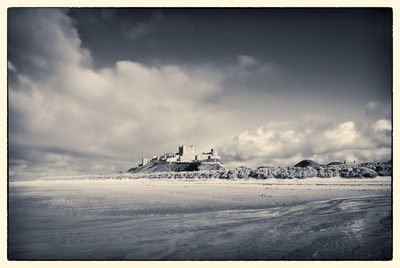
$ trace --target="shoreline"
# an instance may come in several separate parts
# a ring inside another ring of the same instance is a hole
[[[280,184],[291,182],[326,182],[339,180],[343,182],[357,181],[358,182],[368,182],[384,180],[392,180],[392,176],[380,176],[373,178],[346,178],[337,176],[335,177],[318,177],[296,178],[268,178],[264,179],[250,178],[237,178],[227,179],[210,177],[212,178],[202,178],[198,177],[190,178],[165,178],[161,177],[157,178],[150,178],[139,176],[143,174],[118,174],[96,175],[87,175],[65,176],[42,177],[35,180],[17,181],[10,181],[9,184],[24,182],[63,182],[79,181],[84,182],[104,182],[108,181],[117,182],[119,181],[124,182],[136,181],[173,182],[182,182],[223,183],[268,183],[274,182]]]

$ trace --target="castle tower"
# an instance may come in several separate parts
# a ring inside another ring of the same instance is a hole
[[[194,147],[193,145],[181,145],[180,147],[179,145],[179,150],[178,155],[180,156],[179,159],[180,162],[189,162],[195,160]]]
[[[177,153],[181,156],[187,156],[185,155],[189,156],[194,155],[194,146],[192,145],[182,145],[180,146],[179,147],[179,153]]]

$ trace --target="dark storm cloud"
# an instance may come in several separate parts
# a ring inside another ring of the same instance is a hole
[[[217,65],[223,65],[236,60],[236,55],[252,55],[258,60],[278,65],[288,72],[290,79],[286,81],[288,90],[311,91],[318,90],[330,95],[349,93],[353,98],[364,91],[385,100],[391,96],[385,91],[375,89],[391,87],[391,9],[378,9],[346,8],[332,9],[135,9],[113,9],[111,17],[106,20],[102,19],[102,10],[82,9],[72,10],[68,13],[77,20],[77,24],[84,46],[90,47],[92,53],[100,66],[111,65],[118,59],[126,59],[148,63],[160,62],[179,63],[188,63],[211,62]],[[93,27],[99,30],[94,32]],[[327,91],[336,91],[333,94]]]
[[[391,14],[389,9],[34,9],[9,9],[8,17],[9,135],[10,176],[17,178],[31,178],[48,175],[105,172],[112,170],[124,170],[136,164],[141,157],[175,151],[179,143],[195,143],[199,152],[218,145],[227,160],[254,165],[261,163],[292,163],[300,158],[309,156],[323,162],[340,159],[360,159],[380,160],[390,157],[391,33]]]
[[[58,62],[62,62],[65,64],[75,64],[73,63],[88,64],[90,61],[90,55],[88,51],[80,48],[81,42],[75,28],[69,26],[71,23],[70,18],[60,11],[55,12],[55,9],[25,8],[10,8],[8,11],[8,60],[17,67],[20,73],[29,75],[29,79],[43,79],[43,76],[55,75],[59,68]],[[60,25],[64,26],[60,32]]]

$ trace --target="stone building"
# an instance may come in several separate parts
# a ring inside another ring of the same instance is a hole
[[[179,145],[177,153],[166,153],[161,156],[153,156],[151,159],[147,158],[142,158],[142,163],[138,166],[143,166],[149,163],[158,161],[163,162],[175,163],[176,162],[197,162],[201,161],[212,162],[218,162],[222,159],[218,156],[216,148],[212,148],[210,152],[204,152],[200,154],[196,155],[195,152],[194,145]]]

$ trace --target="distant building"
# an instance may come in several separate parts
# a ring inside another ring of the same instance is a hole
[[[180,162],[197,162],[201,161],[212,162],[218,162],[222,159],[218,156],[216,148],[214,148],[209,152],[204,153],[204,152],[198,155],[195,154],[195,150],[193,145],[179,145],[177,153],[165,153],[161,156],[154,156],[150,159],[146,157],[147,158],[142,158],[142,163],[138,166],[143,166],[149,163],[161,161],[162,162],[167,162],[171,163]]]

